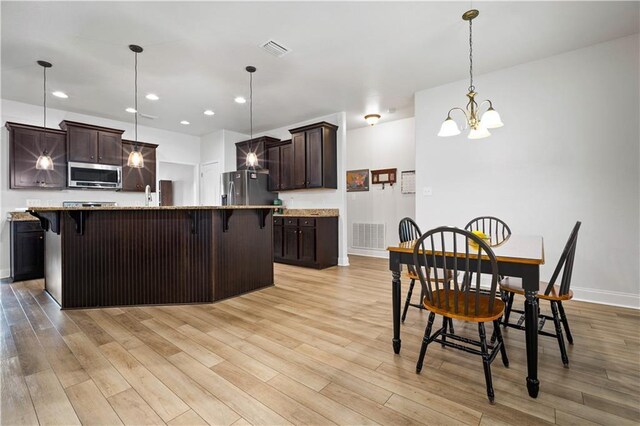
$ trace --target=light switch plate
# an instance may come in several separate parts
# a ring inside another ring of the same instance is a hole
[[[432,187],[423,187],[423,196],[433,196]]]

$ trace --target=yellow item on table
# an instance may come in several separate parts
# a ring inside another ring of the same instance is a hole
[[[480,238],[489,244],[490,240],[490,236],[487,235],[481,231],[477,230],[473,230],[475,231],[471,231],[471,233]],[[479,246],[475,241],[469,240],[469,246],[478,250]]]

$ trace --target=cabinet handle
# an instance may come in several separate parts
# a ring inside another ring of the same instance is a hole
[[[90,159],[94,159],[94,156],[90,156]]]
[[[42,240],[45,238],[42,236],[40,236],[39,239]]]

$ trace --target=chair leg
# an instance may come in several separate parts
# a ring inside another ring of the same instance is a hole
[[[569,362],[564,340],[562,328],[557,306],[555,301],[551,301],[551,307],[556,333],[557,338],[560,350],[563,363],[565,367],[569,367]]]
[[[509,319],[513,305],[514,297],[515,293],[511,292],[509,292],[507,297],[508,299],[506,304],[505,313],[504,317],[503,324],[506,328],[509,322]]]
[[[455,332],[453,324],[453,320],[452,318],[448,318],[449,324],[449,329],[451,334],[455,334]]]
[[[419,374],[423,366],[423,363],[430,337],[433,324],[435,317],[435,315],[432,311],[429,316],[428,322],[426,327],[420,352],[418,360],[416,367],[416,373]]]
[[[415,284],[415,280],[412,279],[409,287],[402,315],[401,320],[403,323],[405,321],[407,313],[411,300],[413,289]]]
[[[490,365],[490,357],[486,340],[486,335],[485,330],[484,323],[478,323],[478,327],[481,346],[482,358],[485,376],[487,395],[490,402],[492,405],[494,402],[494,391],[492,383],[492,379]]]
[[[448,331],[448,328],[450,320],[449,318],[443,316],[443,327],[442,325],[443,330],[441,336],[442,342],[442,347],[444,348],[446,347],[444,343],[445,341],[446,343],[446,335]]]
[[[558,301],[557,303],[560,316],[562,324],[563,324],[568,343],[572,345],[573,345],[573,338],[569,327],[568,320],[565,313],[562,303],[562,302]]]
[[[497,341],[500,346],[500,351],[503,364],[505,367],[509,367],[509,361],[507,355],[506,349],[501,332],[500,327],[500,320],[496,320],[493,322],[494,328],[494,333],[496,337]]]

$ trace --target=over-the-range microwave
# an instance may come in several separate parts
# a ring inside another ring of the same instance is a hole
[[[115,189],[122,189],[122,166],[88,163],[72,162],[68,162],[68,187],[73,188]]]

